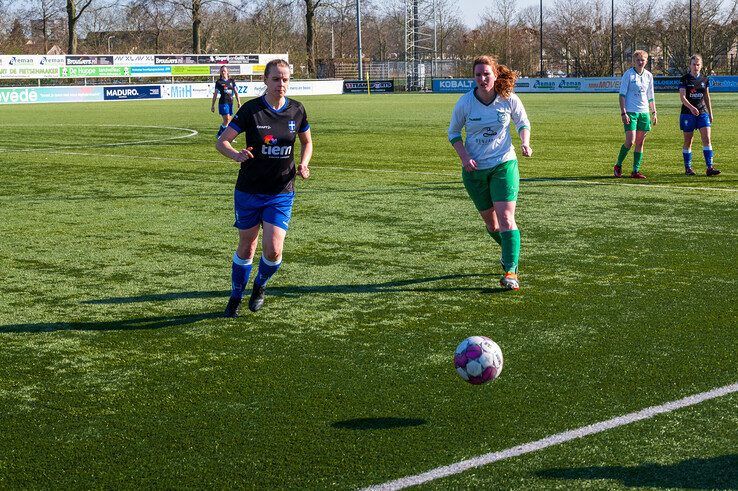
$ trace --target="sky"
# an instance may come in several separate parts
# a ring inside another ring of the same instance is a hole
[[[483,12],[494,4],[494,0],[457,0],[462,13],[462,19],[468,27],[476,27]],[[540,0],[517,0],[517,6],[519,10],[532,5],[539,6],[540,4]],[[544,0],[544,6],[552,4],[552,0]]]

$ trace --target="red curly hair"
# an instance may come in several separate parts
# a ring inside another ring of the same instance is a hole
[[[492,69],[496,77],[494,88],[495,92],[505,98],[509,97],[513,91],[517,77],[517,73],[506,66],[501,64],[498,64],[496,58],[487,55],[483,55],[474,59],[473,66],[473,71],[477,65],[489,65]]]

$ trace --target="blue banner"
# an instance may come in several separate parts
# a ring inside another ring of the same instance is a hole
[[[709,76],[710,86],[710,92],[738,92],[738,76]]]
[[[674,92],[678,91],[680,77],[654,77],[654,90],[658,92]]]
[[[464,93],[469,91],[476,87],[476,82],[472,79],[433,79],[432,84],[432,91],[438,93]]]
[[[161,98],[161,87],[158,85],[148,85],[146,86],[126,86],[104,87],[104,100],[120,100],[143,99]]]
[[[515,86],[515,92],[521,93],[528,92],[575,92],[583,93],[602,92],[618,92],[620,85],[620,77],[592,77],[576,78],[572,77],[534,78],[521,77],[517,80]],[[434,92],[441,93],[464,93],[473,89],[476,85],[473,79],[434,79],[432,86]],[[710,76],[710,91],[715,92],[738,92],[738,76]],[[660,92],[678,92],[680,77],[654,77],[654,90]]]

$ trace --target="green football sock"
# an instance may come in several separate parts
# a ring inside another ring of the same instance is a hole
[[[634,152],[633,172],[638,172],[640,168],[643,161],[643,153],[641,152]]]
[[[500,232],[502,251],[502,259],[505,271],[516,273],[518,266],[520,251],[520,245],[521,243],[519,230],[512,230]]]
[[[622,145],[618,156],[617,165],[621,166],[629,151],[629,148],[625,147],[625,145]]]
[[[495,242],[502,246],[502,240],[499,231],[491,231],[487,230],[489,235],[495,240]]]

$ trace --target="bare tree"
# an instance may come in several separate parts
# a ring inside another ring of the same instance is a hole
[[[492,7],[487,8],[482,18],[483,23],[496,25],[503,34],[503,42],[499,54],[501,54],[501,62],[504,64],[511,64],[511,35],[513,28],[513,23],[517,16],[517,4],[516,0],[499,0],[494,3]]]
[[[338,58],[353,57],[356,52],[356,19],[355,0],[334,0],[326,4],[324,15],[322,20],[330,27],[332,37],[335,42],[336,54]],[[364,14],[363,24],[366,26],[367,16]],[[362,5],[362,10],[369,10],[366,5]]]
[[[27,39],[23,25],[20,18],[15,18],[11,25],[7,36],[4,41],[0,45],[1,50],[6,53],[21,53]]]
[[[57,25],[55,21],[58,20],[64,10],[63,4],[61,0],[37,0],[29,6],[28,16],[31,20],[32,24],[32,31],[36,29],[40,32],[43,45],[43,52],[46,53],[50,48],[50,40]],[[34,37],[33,31],[31,36]]]
[[[518,47],[520,51],[520,55],[516,59],[516,67],[521,73],[530,75],[539,74],[540,70],[540,59],[541,55],[540,36],[540,14],[539,7],[529,6],[521,10],[518,17],[518,23],[520,30],[521,42]],[[549,13],[544,8],[544,16]]]
[[[660,15],[656,0],[625,0],[619,7],[617,12],[618,22],[618,38],[620,47],[619,62],[621,73],[629,68],[632,54],[635,50],[642,49],[649,52],[649,68],[652,72],[661,63],[662,53],[659,28],[663,25],[659,23]]]
[[[705,72],[709,74],[720,66],[728,67],[728,53],[738,38],[738,19],[736,15],[738,8],[738,0],[731,0],[724,5],[721,0],[694,0],[693,5],[693,12],[692,53],[689,52],[689,9],[687,0],[675,0],[666,6],[663,15],[666,36],[662,36],[664,45],[669,54],[668,61],[668,70],[673,73],[686,73],[689,57],[694,53],[700,53],[703,58]]]
[[[316,76],[315,36],[315,19],[316,13],[323,0],[303,0],[305,7],[305,36],[307,64],[307,76]]]
[[[462,22],[459,16],[457,4],[454,0],[436,0],[437,38],[437,55],[442,59],[448,57],[448,52],[452,39],[461,38],[465,30]]]
[[[148,32],[152,34],[154,45],[154,53],[160,53],[164,44],[164,36],[166,32],[174,29],[175,25],[175,20],[178,13],[171,3],[166,0],[133,0],[127,7],[127,17],[130,27],[142,34]]]
[[[77,28],[78,21],[82,15],[92,4],[94,0],[66,0],[68,40],[68,45],[67,52],[70,54],[76,54],[78,45]]]

